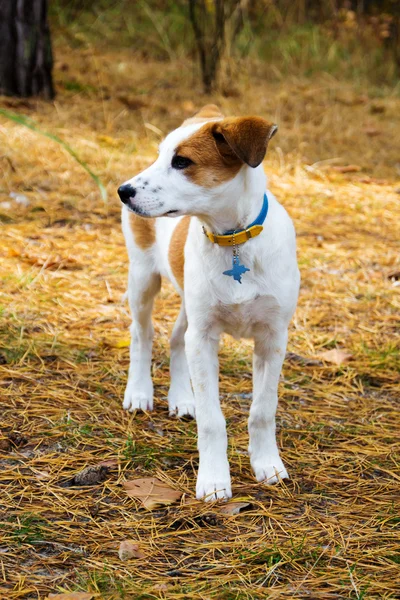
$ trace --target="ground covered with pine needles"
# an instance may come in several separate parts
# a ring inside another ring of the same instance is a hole
[[[200,97],[188,65],[142,63],[125,52],[101,54],[92,49],[73,51],[61,45],[57,50],[57,100],[52,103],[1,98],[1,108],[33,118],[42,130],[61,136],[100,177],[110,194],[107,203],[83,168],[55,142],[0,116],[0,270],[0,431],[0,598],[46,598],[49,593],[80,591],[101,598],[251,599],[256,598],[385,599],[400,598],[399,499],[399,307],[400,99],[393,93],[353,87],[323,75],[316,80],[265,81],[256,68],[222,96]],[[168,340],[180,301],[167,283],[156,302],[154,359],[155,411],[149,414],[128,415],[121,406],[128,365],[129,311],[125,300],[127,259],[119,223],[120,207],[115,191],[119,183],[153,162],[159,138],[209,100],[219,103],[226,114],[258,114],[280,123],[265,164],[272,190],[291,214],[297,230],[302,286],[280,385],[278,440],[291,480],[272,487],[256,483],[249,466],[246,423],[251,397],[251,345],[224,338],[220,353],[220,393],[228,429],[234,500],[248,505],[232,516],[219,503],[205,504],[194,500],[197,460],[195,422],[169,418],[167,408],[169,373]],[[122,482],[139,477],[155,476],[184,495],[174,504],[149,511],[127,495]],[[122,562],[117,551],[123,540],[133,540],[139,549],[137,556]],[[87,467],[103,467],[99,479],[85,485],[76,476]]]

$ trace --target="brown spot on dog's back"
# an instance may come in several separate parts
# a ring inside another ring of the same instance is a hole
[[[208,104],[203,107],[194,115],[188,119],[185,120],[182,125],[183,126],[205,122],[211,120],[223,119],[224,115],[221,112],[217,105],[213,104]]]
[[[184,249],[188,233],[190,222],[190,216],[184,216],[178,223],[174,230],[170,241],[168,258],[173,274],[181,289],[184,289]]]
[[[155,223],[155,219],[147,219],[139,216],[133,213],[129,213],[129,217],[131,229],[133,234],[136,245],[143,250],[150,248],[154,244],[156,240]]]

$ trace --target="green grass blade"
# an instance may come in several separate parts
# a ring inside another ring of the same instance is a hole
[[[22,115],[19,115],[8,110],[0,109],[0,114],[6,118],[26,127],[37,133],[46,137],[54,141],[64,148],[86,171],[95,182],[99,189],[104,202],[107,202],[108,198],[107,192],[100,179],[90,168],[77,154],[68,144],[56,135],[42,130],[38,127],[34,121]]]

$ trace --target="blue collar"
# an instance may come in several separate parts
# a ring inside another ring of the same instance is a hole
[[[209,232],[203,227],[203,231],[206,236],[213,243],[222,246],[229,246],[234,247],[246,243],[248,240],[257,236],[263,231],[263,224],[266,218],[268,211],[268,199],[266,193],[264,195],[263,205],[261,211],[258,216],[250,225],[243,229],[239,229],[228,231],[223,234],[216,234]]]
[[[264,222],[267,216],[269,206],[267,194],[264,193],[263,205],[259,214],[255,220],[251,224],[246,227],[242,229],[237,229],[224,232],[223,236],[224,235],[230,235],[240,233],[249,229],[257,225],[263,225]]]

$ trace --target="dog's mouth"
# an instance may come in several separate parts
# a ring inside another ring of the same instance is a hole
[[[130,203],[126,205],[129,211],[139,216],[144,217],[151,217],[151,215],[146,211],[144,211],[144,210],[132,205],[131,203]]]
[[[154,216],[150,213],[149,212],[137,207],[138,206],[132,206],[132,204],[128,204],[127,206],[129,211],[134,213],[142,217],[146,218],[153,218],[173,216],[177,216],[180,214],[180,210],[176,209],[174,209],[170,210],[163,214]]]

